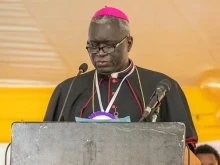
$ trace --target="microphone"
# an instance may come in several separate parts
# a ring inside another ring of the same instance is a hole
[[[166,92],[170,91],[171,85],[171,83],[166,79],[165,79],[161,81],[157,84],[156,89],[150,99],[150,101],[145,110],[144,111],[144,112],[140,120],[141,122],[144,119],[151,113],[152,109],[156,107],[161,101],[164,97],[166,93]]]
[[[64,111],[64,109],[66,105],[67,100],[69,96],[70,92],[72,88],[73,82],[76,81],[74,80],[78,78],[78,76],[87,71],[88,67],[89,66],[85,63],[84,63],[79,66],[79,70],[77,76],[74,78],[73,79],[69,87],[68,92],[65,98],[65,100],[60,113],[58,120],[59,123],[60,121]]]

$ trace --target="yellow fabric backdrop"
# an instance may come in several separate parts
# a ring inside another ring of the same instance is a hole
[[[0,142],[10,142],[10,131],[11,123],[17,121],[42,121],[44,116],[47,105],[53,90],[53,88],[0,88],[0,103],[1,107],[0,120]],[[202,142],[213,140],[220,139],[220,121],[216,117],[217,106],[217,102],[211,101],[206,98],[202,93],[199,88],[183,88],[188,100],[193,118],[199,137],[199,141]]]

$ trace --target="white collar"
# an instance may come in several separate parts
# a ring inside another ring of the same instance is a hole
[[[111,74],[111,78],[117,78],[119,73],[121,73],[125,72],[130,68],[132,68],[130,67],[134,64],[132,63],[134,62],[130,61],[130,65],[125,69],[123,71],[117,72]]]

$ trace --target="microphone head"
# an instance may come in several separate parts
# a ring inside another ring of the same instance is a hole
[[[81,72],[82,73],[86,72],[88,68],[88,65],[85,63],[84,63],[80,65],[79,68],[79,69]]]
[[[161,81],[160,81],[156,87],[157,88],[161,88],[161,87],[165,88],[167,92],[170,91],[171,85],[170,81],[166,79],[165,79]]]

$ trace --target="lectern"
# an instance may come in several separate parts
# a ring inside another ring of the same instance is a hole
[[[13,123],[12,127],[11,150],[11,165],[184,165],[189,162],[183,160],[187,158],[185,155],[189,155],[185,149],[185,125],[181,123],[110,123],[82,123],[64,122],[60,123],[54,122],[45,122],[39,123],[29,122],[27,123]],[[194,161],[194,165],[199,165],[193,154],[189,153],[190,157],[190,161]]]

